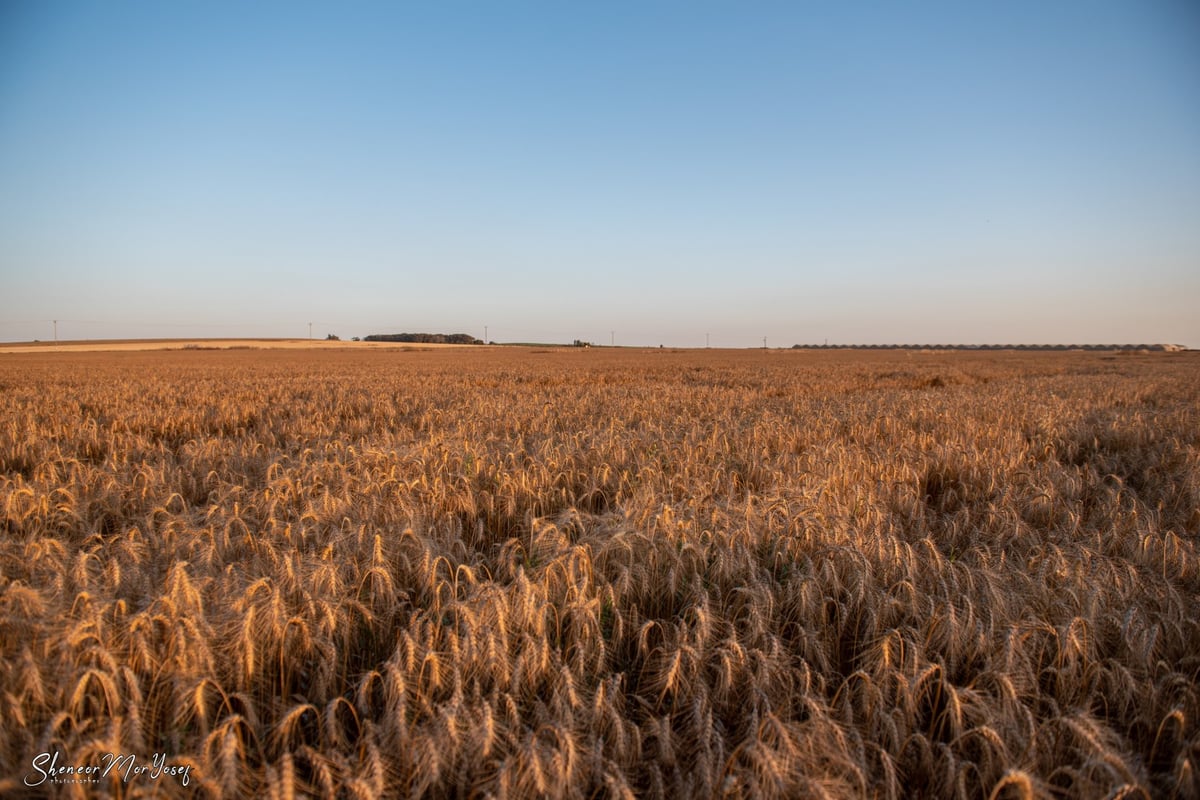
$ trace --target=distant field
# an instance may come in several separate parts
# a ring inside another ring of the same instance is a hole
[[[98,352],[0,347],[0,796],[372,797],[1200,797],[1200,354],[570,349],[199,340],[188,350]],[[148,765],[158,753],[174,773],[111,772],[94,783],[56,782],[35,767],[42,753],[83,768],[128,753]]]
[[[95,352],[114,351],[218,349],[223,350],[252,349],[379,349],[468,347],[472,345],[453,345],[424,343],[410,344],[391,342],[378,342],[328,341],[321,339],[138,339],[134,340],[101,340],[19,343],[0,343],[0,355],[7,353],[24,353],[54,351],[59,352]]]

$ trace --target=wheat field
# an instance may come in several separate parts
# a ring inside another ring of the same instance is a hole
[[[429,351],[268,351],[5,354],[0,361],[0,796],[111,797],[1001,798],[1200,797],[1200,360],[1193,354],[567,350],[498,348]],[[161,755],[175,775],[110,773],[86,780],[30,781],[38,753],[75,765],[103,764],[107,754]]]

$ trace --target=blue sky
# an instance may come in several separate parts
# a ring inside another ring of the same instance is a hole
[[[746,346],[825,341],[845,343],[1176,342],[1200,348],[1200,10],[1193,2],[827,3],[637,2],[569,3],[6,2],[0,5],[0,340],[48,339],[58,318],[60,338],[263,336],[352,335],[401,331],[467,332],[496,339],[619,343]]]

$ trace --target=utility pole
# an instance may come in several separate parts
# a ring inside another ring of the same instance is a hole
[[[58,342],[57,327],[57,320],[53,320],[54,332],[54,342],[56,346]]]
[[[489,341],[488,336],[488,326],[486,325],[483,327],[485,328],[485,332],[484,343],[488,344]]]
[[[763,338],[763,350],[767,349],[767,338],[765,335]]]
[[[610,346],[615,346],[615,331],[610,331]]]
[[[706,348],[707,350],[710,346],[710,341],[709,343],[710,335],[710,334],[706,332]]]
[[[309,329],[309,339],[312,340],[313,336],[312,329],[313,323],[309,321],[308,325]]]

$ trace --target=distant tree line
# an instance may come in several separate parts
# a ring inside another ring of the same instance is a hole
[[[426,333],[400,333],[398,334],[373,334],[365,337],[365,341],[437,344],[483,344],[483,341],[468,334],[462,333],[448,334]]]
[[[1154,352],[1173,352],[1185,350],[1184,346],[1169,344],[1118,344],[1024,345],[969,345],[939,344],[867,345],[837,345],[823,344],[809,345],[795,344],[791,349],[894,349],[917,350],[1007,350],[1030,351],[1046,350],[1055,351],[1077,350],[1100,351],[1142,350]]]

